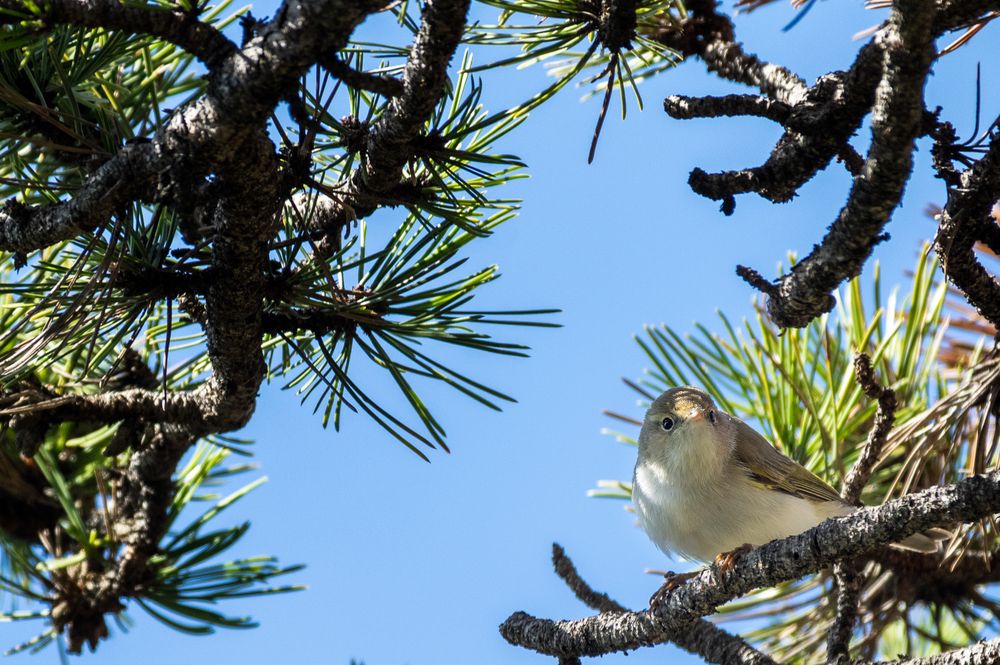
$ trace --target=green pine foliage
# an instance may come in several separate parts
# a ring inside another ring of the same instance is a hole
[[[269,380],[300,395],[304,404],[335,429],[346,427],[348,411],[370,418],[424,460],[431,448],[447,449],[444,426],[421,393],[427,382],[438,382],[493,410],[514,398],[476,378],[470,366],[453,366],[447,348],[523,357],[527,347],[492,335],[519,326],[551,326],[553,309],[492,309],[478,305],[480,289],[501,276],[497,266],[468,267],[464,256],[471,242],[479,242],[517,215],[519,203],[499,188],[525,175],[523,162],[498,147],[525,118],[524,107],[489,113],[470,53],[465,54],[418,142],[401,183],[374,220],[339,219],[332,247],[317,244],[324,215],[368,158],[357,138],[385,113],[391,99],[344,83],[317,66],[301,79],[298,91],[271,119],[270,133],[287,168],[299,174],[270,247],[263,349]],[[211,375],[197,292],[210,278],[210,235],[199,237],[210,212],[134,203],[117,210],[107,225],[30,255],[0,256],[0,410],[15,420],[24,413],[6,395],[32,390],[51,407],[70,399],[138,385],[167,392],[198,389]],[[21,12],[6,11],[0,33],[0,188],[9,208],[69,200],[94,169],[129,143],[145,142],[162,129],[171,112],[207,90],[202,67],[177,46],[147,36],[45,24],[42,7],[28,2]],[[36,431],[34,437],[4,431],[0,473],[38,513],[20,520],[23,532],[0,533],[0,620],[54,619],[53,589],[84,584],[112,568],[124,549],[116,491],[134,452],[115,443],[130,424],[75,422]],[[229,554],[250,526],[228,524],[222,511],[260,483],[259,479],[232,492],[232,482],[250,466],[225,466],[230,454],[250,454],[246,443],[212,435],[190,450],[176,471],[167,527],[149,566],[155,572],[133,604],[174,629],[196,634],[255,625],[249,617],[229,614],[246,597],[300,589],[276,579],[296,571],[269,556],[233,559]],[[399,43],[351,42],[338,57],[356,70],[398,76],[418,27],[417,7],[396,5]],[[223,3],[179,7],[222,30],[246,12]],[[38,650],[61,639],[52,627],[11,651]],[[380,372],[403,398],[404,412],[391,411]],[[469,44],[480,43],[481,31],[467,34]],[[129,622],[124,612],[114,615],[123,630]]]

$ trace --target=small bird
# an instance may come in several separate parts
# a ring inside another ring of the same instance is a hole
[[[706,392],[695,388],[683,387],[669,389],[655,400],[647,412],[641,430],[633,483],[633,500],[639,522],[652,541],[664,552],[704,562],[715,561],[725,568],[730,566],[741,552],[770,541],[798,534],[831,517],[848,515],[858,508],[844,502],[837,491],[812,473],[774,448],[766,439],[742,421],[718,409]],[[916,533],[894,547],[922,552],[937,552],[935,538]]]

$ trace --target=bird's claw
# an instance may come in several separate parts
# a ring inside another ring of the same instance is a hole
[[[715,562],[718,567],[720,572],[725,573],[729,571],[742,556],[753,549],[751,545],[746,543],[728,552],[721,553],[715,557]]]
[[[697,575],[701,571],[694,571],[685,573],[678,573],[668,572],[664,574],[664,584],[650,597],[650,608],[666,602],[673,590],[682,585],[689,579]]]

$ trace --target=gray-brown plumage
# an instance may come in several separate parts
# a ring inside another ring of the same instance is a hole
[[[653,402],[645,417],[639,439],[639,451],[633,483],[633,499],[639,521],[652,540],[663,550],[703,562],[747,544],[755,546],[802,532],[831,517],[844,516],[857,509],[843,501],[838,492],[810,471],[778,451],[762,436],[742,421],[720,410],[703,390],[687,387],[669,389]],[[918,533],[895,546],[923,552],[937,551],[935,539]],[[931,535],[942,538],[946,532],[936,531]]]

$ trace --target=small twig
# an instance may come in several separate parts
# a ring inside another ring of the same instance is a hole
[[[611,54],[611,58],[607,67],[608,77],[606,84],[606,90],[588,154],[588,164],[592,163],[595,156],[597,145],[599,140],[606,115],[614,88],[619,56],[618,52]]]
[[[626,612],[626,608],[610,598],[607,594],[595,591],[580,577],[573,563],[564,550],[557,542],[552,544],[552,560],[556,573],[567,585],[580,601],[592,609],[602,612]]]
[[[746,266],[738,265],[735,273],[750,285],[756,289],[769,296],[777,292],[777,286],[763,277],[758,271]]]
[[[321,58],[319,64],[333,76],[353,88],[365,90],[388,97],[393,97],[402,94],[404,87],[402,81],[394,77],[361,71],[351,66],[336,56]]]
[[[858,353],[855,358],[855,375],[866,396],[878,402],[878,407],[874,419],[874,423],[861,454],[843,482],[841,494],[845,502],[857,506],[862,491],[874,469],[893,424],[897,403],[894,391],[890,388],[881,386],[875,377],[870,358],[864,353]]]

